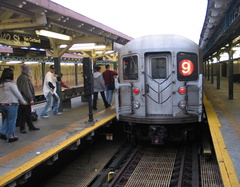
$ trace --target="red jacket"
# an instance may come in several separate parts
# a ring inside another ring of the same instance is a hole
[[[119,74],[115,71],[110,70],[106,70],[101,74],[103,74],[104,82],[105,80],[105,85],[107,85],[111,82],[114,81],[114,80],[113,76],[116,75],[117,75]]]
[[[59,81],[61,82],[61,86],[65,88],[71,88],[69,87],[62,81]]]

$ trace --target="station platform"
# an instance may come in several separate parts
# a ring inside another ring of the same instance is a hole
[[[1,187],[6,185],[15,186],[15,180],[21,177],[25,179],[31,176],[31,170],[35,167],[44,162],[54,162],[57,158],[59,152],[67,148],[71,149],[77,146],[81,143],[81,138],[89,136],[98,128],[115,118],[115,108],[113,105],[105,110],[102,100],[98,100],[98,110],[93,111],[93,122],[89,122],[89,108],[87,102],[81,102],[81,97],[72,98],[72,109],[63,109],[62,115],[51,115],[51,110],[49,113],[49,118],[43,119],[39,117],[37,121],[33,122],[36,128],[37,126],[41,130],[33,131],[28,131],[28,128],[26,124],[27,133],[25,134],[20,133],[19,127],[16,127],[16,134],[19,139],[17,142],[9,143],[3,140],[0,140],[0,185]],[[34,106],[33,107],[39,115],[46,103],[42,103]]]
[[[209,117],[208,121],[210,128],[215,150],[217,155],[222,177],[224,181],[225,186],[234,186],[239,187],[240,175],[240,93],[240,83],[234,83],[234,95],[233,100],[229,100],[228,93],[228,81],[227,77],[221,77],[220,82],[220,89],[217,89],[216,83],[216,76],[213,83],[205,78],[204,83],[204,93],[206,98],[204,98],[204,102],[206,110],[211,110],[211,106],[214,111],[206,111],[207,114],[211,115],[215,112],[216,118]]]

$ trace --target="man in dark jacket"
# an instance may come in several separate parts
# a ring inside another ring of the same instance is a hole
[[[25,129],[25,124],[26,122],[29,128],[29,131],[39,130],[39,128],[37,128],[33,125],[31,117],[31,105],[35,104],[34,103],[35,93],[33,85],[31,81],[30,72],[30,68],[28,65],[24,64],[21,65],[22,70],[22,74],[18,77],[17,81],[17,85],[20,92],[25,100],[28,104],[29,105],[24,105],[20,104],[18,110],[17,126],[21,127],[20,128],[20,132],[23,133],[27,133]]]
[[[110,83],[114,81],[114,77],[112,77],[119,74],[116,71],[110,70],[110,65],[108,64],[105,65],[106,70],[103,72],[103,76],[107,90],[106,95],[107,102],[108,102],[110,106],[112,102],[113,90],[114,92],[114,90],[110,88]]]

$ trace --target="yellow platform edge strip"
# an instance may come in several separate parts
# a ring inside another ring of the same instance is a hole
[[[213,143],[217,158],[220,171],[224,185],[224,187],[240,187],[240,184],[233,165],[232,161],[230,157],[223,138],[220,130],[221,124],[217,116],[211,103],[207,98],[205,94],[204,93],[203,101],[204,99],[204,104],[207,116],[209,126],[211,133]]]
[[[36,165],[40,164],[53,156],[72,144],[81,138],[105,124],[116,117],[116,113],[114,113],[104,119],[100,121],[95,122],[94,125],[90,126],[77,134],[61,143],[57,146],[37,156],[33,159],[19,167],[9,172],[4,175],[0,176],[0,185],[1,187],[4,186],[10,182],[12,182],[18,177],[34,168]]]

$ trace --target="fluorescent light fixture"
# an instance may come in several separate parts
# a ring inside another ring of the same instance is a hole
[[[69,63],[61,62],[60,65],[65,65],[70,66],[68,65],[73,66],[76,64],[74,63]]]
[[[94,46],[97,44],[93,43],[80,43],[72,45],[72,48],[81,47],[85,47]],[[65,48],[68,46],[66,44],[62,44],[61,46],[60,44],[60,48]]]
[[[104,49],[107,47],[104,45],[98,45],[94,46],[88,46],[76,47],[72,47],[68,50],[72,51],[71,50],[73,51],[76,50],[85,50],[100,49]]]
[[[104,45],[97,45],[94,43],[78,43],[80,44],[75,44],[68,50],[73,50],[71,51],[78,50],[84,50],[99,49],[104,49],[107,47]],[[68,46],[64,44],[59,47],[61,48],[65,48]]]
[[[35,61],[28,61],[24,62],[24,64],[39,64],[39,62]]]
[[[220,54],[220,60],[218,61],[222,61],[229,60],[229,56],[228,53],[222,53],[224,54]]]
[[[102,54],[104,52],[102,51],[96,51],[95,54]]]
[[[240,47],[232,47],[232,50],[236,51],[240,51]]]
[[[53,38],[64,40],[72,40],[72,37],[67,35],[61,34],[54,32],[46,30],[37,30],[34,32],[38,35],[44,36],[48,37]]]
[[[21,61],[10,61],[6,62],[6,64],[19,64],[23,62]]]
[[[52,62],[45,62],[45,64],[54,65],[54,63]]]
[[[114,53],[114,51],[110,50],[112,51],[106,51],[105,53],[107,54]]]

